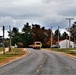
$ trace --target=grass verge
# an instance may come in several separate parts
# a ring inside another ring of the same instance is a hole
[[[0,54],[0,65],[5,64],[3,63],[7,63],[12,60],[22,56],[22,55],[26,54],[26,51],[22,51],[24,50],[21,48],[12,48],[11,52],[7,52],[4,54]]]
[[[3,48],[0,48],[0,52],[3,51]]]
[[[64,49],[66,48],[61,49],[55,48],[57,49],[49,49],[53,51],[64,52],[68,54],[71,54],[76,56],[76,48],[68,48]]]

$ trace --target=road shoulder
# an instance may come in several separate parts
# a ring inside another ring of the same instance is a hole
[[[41,49],[44,50],[52,52],[55,52],[66,55],[71,57],[75,59],[76,59],[76,56],[74,55],[63,52],[54,51],[49,49]]]
[[[0,67],[1,67],[10,63],[20,59],[23,57],[27,57],[28,56],[30,52],[25,49],[26,48],[21,48],[21,50],[25,53],[21,56],[17,56],[8,58],[8,59],[3,61],[3,62],[0,63]],[[8,50],[7,49],[7,51],[8,51]]]

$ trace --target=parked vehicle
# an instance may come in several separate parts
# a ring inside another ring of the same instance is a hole
[[[61,47],[57,44],[53,45],[52,44],[51,48],[59,48]]]
[[[33,45],[29,45],[30,48],[33,48]]]

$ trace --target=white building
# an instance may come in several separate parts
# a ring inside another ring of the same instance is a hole
[[[60,48],[69,48],[69,40],[65,39],[66,40],[59,41]],[[74,42],[70,41],[70,47],[73,48],[74,48]]]

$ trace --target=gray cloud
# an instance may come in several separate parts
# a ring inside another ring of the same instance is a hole
[[[67,28],[69,26],[65,23],[67,23],[65,19],[67,17],[74,17],[75,19],[76,15],[76,9],[75,11],[76,7],[76,1],[74,0],[65,0],[67,1],[63,0],[0,0],[0,17],[1,17],[0,21],[0,25],[11,25],[12,27],[15,26],[20,28],[24,26],[22,25],[27,22],[33,23],[37,23],[41,25],[46,27],[47,28],[48,28],[53,25],[54,28],[58,27],[56,26],[61,26],[61,28],[65,28],[65,24]]]

